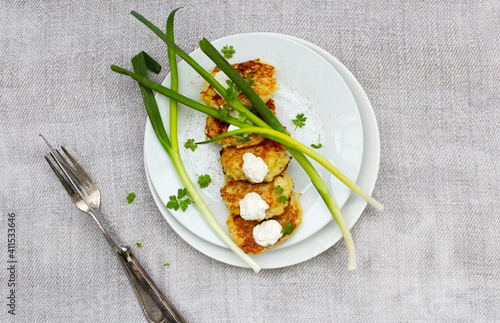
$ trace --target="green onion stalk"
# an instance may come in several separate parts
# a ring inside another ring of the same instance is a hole
[[[177,171],[189,194],[201,213],[212,229],[227,246],[252,268],[257,274],[262,268],[236,244],[219,224],[199,193],[196,187],[190,179],[181,159],[178,146],[177,127],[177,119],[178,105],[176,100],[171,98],[170,103],[170,128],[171,138],[170,140],[165,130],[154,95],[150,87],[139,84],[144,103],[150,120],[156,135],[161,144],[171,159]],[[132,63],[135,73],[147,79],[148,75],[147,68],[158,74],[160,67],[151,57],[142,51],[132,59]],[[172,93],[178,91],[178,81],[177,66],[175,58],[175,54],[170,48],[168,52],[171,74]],[[169,16],[167,23],[167,35],[173,39],[173,20],[176,9]]]
[[[234,117],[220,115],[213,109],[209,108],[198,102],[185,97],[172,90],[151,81],[143,76],[114,65],[110,66],[113,71],[129,76],[145,87],[155,91],[196,110],[207,114],[244,129],[237,130],[206,142],[211,142],[226,136],[241,133],[257,133],[263,136],[279,142],[285,145],[292,156],[296,159],[306,172],[335,219],[344,237],[349,256],[348,269],[356,269],[355,247],[348,228],[337,206],[326,185],[314,167],[304,154],[306,154],[317,161],[350,188],[378,209],[382,210],[383,206],[367,194],[353,182],[344,175],[327,160],[319,154],[290,137],[279,121],[266,105],[241,76],[205,38],[200,41],[200,46],[202,50],[231,80],[247,97],[254,107],[267,122],[263,121],[242,104],[193,59],[175,44],[173,40],[150,22],[136,12],[132,11],[133,15],[159,36],[168,46],[169,50],[174,52],[186,61],[190,65],[234,108],[241,113],[244,113],[253,125],[239,121]]]

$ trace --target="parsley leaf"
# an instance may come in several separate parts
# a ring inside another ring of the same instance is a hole
[[[128,194],[126,198],[128,203],[129,204],[130,204],[135,200],[136,196],[137,195],[133,192],[130,193],[126,191],[127,195]]]
[[[210,175],[206,174],[204,175],[200,175],[198,179],[198,183],[202,189],[203,188],[208,187],[208,186],[211,181]]]
[[[183,188],[185,189],[178,189],[178,193],[177,198],[180,199],[184,198],[187,194],[187,188]]]
[[[226,84],[228,85],[227,91],[227,95],[229,98],[236,99],[237,96],[240,91],[240,90],[236,84],[232,81],[230,80],[226,80]]]
[[[179,202],[181,210],[184,212],[186,211],[188,207],[191,203],[191,200],[189,199],[184,199]]]
[[[288,233],[288,235],[292,233],[295,228],[295,226],[290,222],[288,222],[283,228],[281,232],[282,235],[287,235]]]
[[[304,126],[307,119],[308,118],[303,116],[305,115],[302,113],[301,114],[297,114],[296,119],[293,119],[292,122],[296,125],[295,130],[299,127],[302,128]]]
[[[247,74],[246,79],[247,83],[251,86],[255,84],[255,80],[252,80],[252,76],[253,77],[252,73],[248,73],[250,74]]]
[[[280,196],[278,201],[283,204],[286,204],[288,202],[288,198],[284,195]]]
[[[218,111],[217,112],[220,117],[225,117],[229,116],[229,110],[230,110],[229,106],[224,103],[222,107],[218,107]]]
[[[318,134],[318,145],[312,144],[311,143],[311,147],[315,149],[319,149],[323,147],[323,146],[320,142],[320,137]]]
[[[226,45],[226,47],[225,45],[221,51],[226,59],[232,58],[235,51],[233,48],[233,46],[230,46]]]
[[[251,140],[251,138],[242,133],[240,133],[236,135],[235,138],[238,143],[245,143]]]
[[[143,242],[145,238],[142,239],[142,240],[136,243],[137,247],[140,247],[138,248],[142,247],[142,242]]]
[[[246,122],[247,118],[248,119],[246,115],[247,114],[243,112],[239,112],[238,117],[238,121],[242,122]]]
[[[278,194],[282,194],[284,190],[280,185],[278,185],[274,187],[274,191]]]
[[[191,204],[192,200],[187,197],[186,198],[187,193],[187,189],[185,188],[183,189],[178,189],[178,191],[177,198],[175,195],[169,196],[169,201],[166,206],[166,207],[170,209],[174,209],[176,211],[180,208],[183,212],[187,210],[188,206]]]
[[[194,143],[196,141],[193,139],[188,139],[186,143],[185,142],[184,147],[187,149],[192,149],[190,150],[194,152],[197,149],[198,145]]]

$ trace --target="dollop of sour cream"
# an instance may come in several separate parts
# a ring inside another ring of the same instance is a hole
[[[236,110],[234,109],[232,109],[229,111],[229,115],[235,118],[238,118],[239,116],[239,112]],[[230,124],[228,128],[227,132],[235,130],[240,129],[240,128],[234,125]]]
[[[253,232],[253,237],[256,243],[261,246],[266,247],[274,244],[282,237],[281,230],[282,232],[282,227],[278,221],[274,220],[267,220],[258,225],[254,227]]]
[[[228,86],[227,81],[231,79],[223,72],[221,70],[214,75],[215,80],[216,80],[225,88],[229,87]],[[221,94],[216,91],[219,95]]]
[[[261,157],[257,157],[251,153],[245,153],[243,156],[243,164],[242,169],[244,173],[248,180],[254,183],[261,183],[269,171],[268,167]]]
[[[244,198],[239,202],[240,210],[240,215],[243,219],[248,220],[260,220],[264,219],[266,215],[265,211],[270,208],[266,201],[263,200],[261,196],[258,193],[252,192],[247,194],[246,194]]]
[[[229,115],[235,118],[238,118],[240,113],[236,110],[235,109],[231,109],[229,112]],[[239,129],[241,128],[234,125],[230,124],[228,128],[227,132]],[[249,124],[253,124],[252,123],[251,121],[247,119],[245,122]]]

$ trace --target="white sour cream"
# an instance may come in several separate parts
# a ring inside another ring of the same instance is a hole
[[[238,110],[232,109],[229,111],[229,115],[233,117],[238,118],[239,114]],[[234,125],[230,124],[227,131],[228,132],[235,130],[240,129],[240,128]]]
[[[266,215],[265,211],[270,208],[266,201],[263,200],[261,196],[258,193],[252,192],[247,194],[246,194],[244,198],[239,202],[240,210],[240,215],[243,219],[248,220],[260,220],[264,219]]]
[[[228,88],[228,86],[227,81],[231,79],[223,72],[221,70],[214,75],[215,80],[217,80],[224,88]],[[216,91],[219,95],[221,94]]]
[[[253,237],[256,243],[264,247],[270,246],[276,243],[282,236],[281,231],[282,231],[282,227],[278,221],[274,220],[267,220],[258,225],[254,227],[253,232]]]
[[[241,129],[240,128],[234,125],[230,124],[227,130],[227,132],[231,132],[230,131]]]
[[[257,157],[251,153],[245,153],[243,156],[243,164],[242,169],[246,177],[250,182],[257,183],[261,183],[269,171],[268,167],[261,157]]]

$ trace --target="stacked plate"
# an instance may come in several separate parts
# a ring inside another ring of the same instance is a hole
[[[277,110],[277,117],[290,132],[294,138],[307,145],[322,143],[322,148],[317,150],[370,195],[373,190],[378,172],[380,152],[378,127],[371,105],[363,89],[346,67],[324,50],[306,41],[288,36],[268,33],[254,33],[225,37],[211,43],[219,49],[226,45],[233,46],[236,52],[229,62],[236,63],[258,58],[276,67],[276,76],[280,89],[273,96]],[[150,189],[160,211],[171,226],[186,242],[209,257],[235,266],[248,267],[245,263],[232,253],[213,232],[193,204],[186,212],[169,210],[165,207],[171,195],[176,195],[178,188],[185,188],[168,156],[159,143],[148,120],[146,127],[144,150],[146,172]],[[341,232],[307,176],[298,164],[292,160],[287,171],[295,182],[294,191],[302,194],[300,201],[304,210],[302,223],[295,235],[277,248],[252,257],[264,268],[279,268],[305,261],[326,250],[342,238]],[[182,146],[187,139],[204,140],[205,115],[180,104],[178,130],[182,157],[187,171],[193,180],[199,175],[209,174],[213,180],[208,187],[199,190],[208,206],[224,229],[228,214],[219,192],[224,180],[219,160],[220,147],[216,143],[199,146],[194,152]],[[366,206],[366,202],[356,195],[320,166],[314,163],[338,204],[349,228],[353,226]],[[197,101],[203,88],[203,79],[184,61],[179,66],[179,92]],[[168,132],[168,121],[169,99],[157,94],[158,105]],[[199,49],[190,55],[208,70],[214,65]],[[307,118],[305,126],[297,129],[291,120],[301,113]],[[170,83],[168,76],[163,84],[168,87]]]

